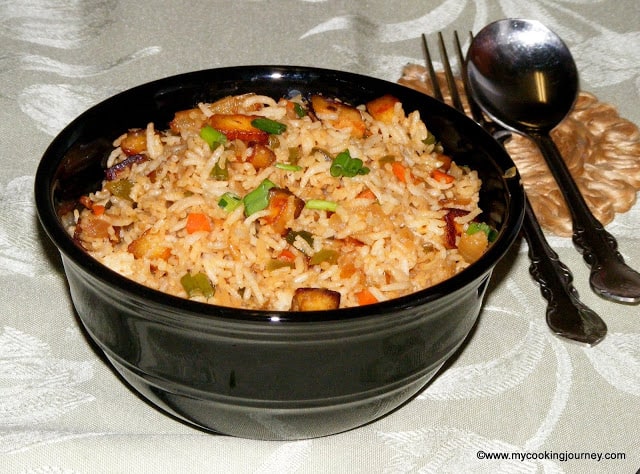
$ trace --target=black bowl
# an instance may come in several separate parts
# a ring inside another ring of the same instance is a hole
[[[45,152],[36,174],[35,193],[40,222],[61,253],[73,303],[88,333],[127,382],[154,405],[198,427],[218,433],[257,439],[300,439],[333,434],[368,423],[392,411],[420,391],[463,342],[476,321],[491,272],[518,235],[523,215],[523,189],[511,159],[498,143],[465,115],[423,94],[397,84],[350,73],[303,67],[277,66],[248,66],[197,71],[163,79],[127,90],[87,110],[60,133]],[[209,305],[174,297],[139,285],[106,268],[83,251],[65,231],[56,211],[61,204],[98,188],[104,173],[104,163],[112,142],[122,131],[154,122],[158,129],[166,128],[175,111],[192,107],[198,102],[251,91],[276,97],[286,96],[294,89],[304,94],[320,92],[357,105],[390,92],[402,101],[407,112],[416,109],[456,162],[477,170],[483,182],[481,197],[484,218],[500,231],[497,240],[475,264],[440,284],[408,296],[363,307],[300,313],[245,310]]]

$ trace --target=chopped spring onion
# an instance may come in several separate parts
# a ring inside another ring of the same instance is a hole
[[[367,175],[371,170],[367,167],[363,166],[363,161],[359,158],[355,158],[351,157],[349,150],[345,150],[337,155],[333,160],[330,169],[331,176],[336,177],[344,176],[345,177],[353,177],[357,175]]]
[[[181,277],[180,281],[184,289],[190,298],[191,296],[201,295],[207,298],[211,297],[215,294],[215,290],[205,273],[200,272],[195,274],[187,273]]]
[[[466,231],[466,234],[471,235],[481,231],[486,234],[489,242],[493,242],[497,238],[498,232],[486,223],[482,222],[471,221]]]
[[[275,166],[276,168],[281,169],[287,171],[299,171],[303,169],[301,166],[296,165],[292,164],[280,163],[276,163]]]
[[[322,210],[326,211],[335,212],[338,206],[336,202],[325,200],[315,199],[311,199],[306,201],[305,206],[306,208],[316,210]]]
[[[209,146],[211,150],[215,150],[219,146],[224,144],[227,140],[226,136],[221,132],[217,130],[209,125],[205,125],[200,131],[200,136]]]
[[[242,199],[234,193],[229,192],[225,192],[218,201],[218,206],[223,209],[228,213],[232,212],[242,203]]]
[[[295,113],[298,118],[301,118],[307,115],[307,111],[303,108],[301,104],[294,102],[293,109]]]
[[[252,126],[267,133],[277,135],[283,133],[288,127],[284,124],[268,118],[261,117],[252,120],[251,123]]]
[[[250,192],[242,199],[245,207],[245,215],[249,216],[254,213],[264,209],[268,206],[269,200],[269,190],[277,185],[267,179],[264,179],[257,188]]]

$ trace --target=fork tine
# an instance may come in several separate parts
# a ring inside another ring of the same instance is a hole
[[[464,107],[463,107],[452,70],[442,33],[440,31],[438,34],[440,54],[447,83],[454,107],[464,113]]]
[[[422,39],[427,69],[432,87],[433,91],[434,97],[442,102],[444,102],[443,94],[442,93],[433,64],[430,52],[428,47],[427,40],[425,34],[422,34]]]
[[[460,67],[460,73],[464,90],[473,120],[491,133],[493,137],[504,145],[512,136],[511,132],[494,122],[487,119],[479,106],[473,98],[468,80],[465,58],[461,47],[459,37],[456,30],[454,33],[454,41]],[[470,30],[469,35],[470,41],[473,41],[473,35]]]
[[[494,138],[503,144],[507,142],[512,136],[510,131],[494,122],[487,119],[484,115],[478,104],[474,101],[470,91],[466,70],[466,63],[457,31],[454,31],[454,44],[460,68],[460,74],[464,92],[466,96],[473,119],[484,128],[491,133]],[[452,101],[452,105],[458,110],[465,114],[464,108],[453,73],[442,33],[439,31],[438,36],[439,50],[446,80]],[[433,91],[433,96],[441,102],[445,102],[443,94],[434,68],[432,59],[425,34],[422,34],[422,38],[425,56],[425,60],[429,76]],[[473,34],[469,32],[470,39],[473,40]]]
[[[468,82],[465,58],[463,54],[459,37],[456,30],[454,33],[454,41],[459,64],[460,64],[460,74],[463,84],[464,91],[468,102],[472,117],[476,122],[482,125],[486,125],[486,120],[480,108],[475,101],[471,99],[470,91],[470,87]],[[469,32],[470,40],[473,40],[473,36],[472,32]]]

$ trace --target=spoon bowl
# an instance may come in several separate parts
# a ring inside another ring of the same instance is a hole
[[[469,50],[468,71],[472,92],[485,107],[488,115],[514,130],[519,129],[549,131],[559,124],[571,110],[577,97],[579,85],[577,68],[568,48],[560,38],[538,21],[520,20],[497,21],[489,25],[476,36]]]
[[[592,214],[549,132],[563,120],[573,107],[579,91],[579,82],[577,68],[569,49],[558,36],[537,20],[505,19],[488,24],[475,36],[468,50],[466,61],[466,77],[471,95],[487,115],[507,128],[530,138],[539,148],[563,195],[572,218],[574,243],[591,269],[590,285],[595,294],[618,303],[640,304],[640,274],[624,263],[615,239]]]

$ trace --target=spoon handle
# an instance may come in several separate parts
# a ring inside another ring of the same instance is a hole
[[[558,255],[548,243],[529,200],[525,193],[525,211],[522,230],[528,245],[528,254],[530,261],[529,272],[539,285],[542,296],[547,300],[546,317],[547,325],[554,334],[571,340],[592,346],[600,342],[606,335],[608,330],[606,324],[598,314],[583,303],[579,298],[578,292],[573,285],[573,276],[569,268],[560,260]],[[492,123],[487,122],[482,119],[481,125],[491,133],[496,140],[504,146],[511,135],[507,130]],[[475,102],[471,101],[472,107]]]
[[[532,132],[528,135],[538,146],[563,195],[571,216],[573,225],[573,243],[582,254],[585,261],[591,268],[589,282],[593,291],[603,298],[617,302],[635,304],[640,303],[640,274],[628,266],[617,249],[617,241],[592,214],[559,151],[549,134]]]
[[[542,231],[529,201],[525,195],[525,215],[523,223],[523,232],[529,247],[528,253],[531,263],[528,271],[538,283],[542,294],[548,303],[546,311],[547,325],[556,335],[579,342],[594,345],[601,341],[607,333],[607,327],[603,320],[592,310],[581,302],[577,291],[572,283],[573,279],[570,269],[559,259],[558,254],[550,247]]]

